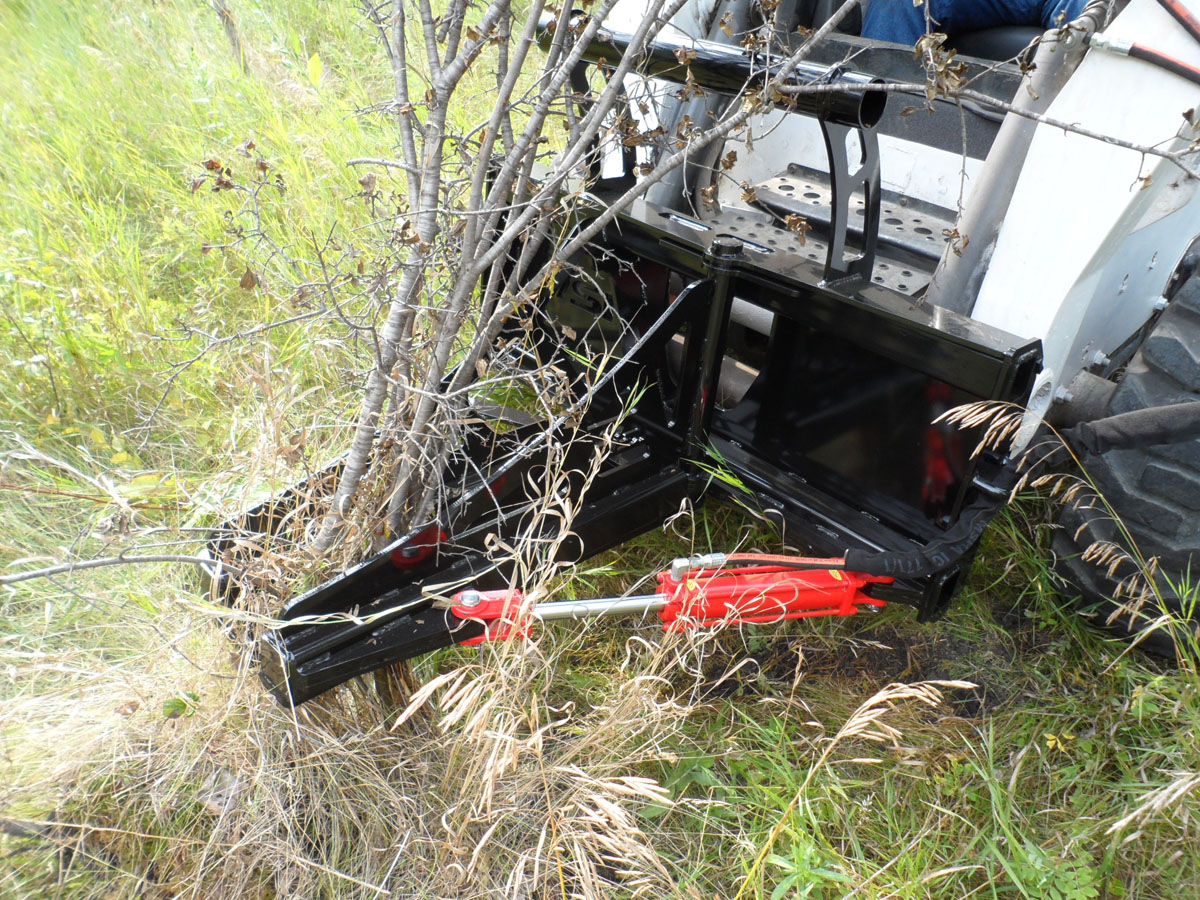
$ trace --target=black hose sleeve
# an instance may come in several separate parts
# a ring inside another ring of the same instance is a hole
[[[946,569],[969,551],[991,521],[1005,505],[1004,497],[984,496],[964,508],[956,522],[939,538],[925,546],[899,552],[852,549],[845,552],[845,568],[850,571],[900,578],[918,578],[931,576]],[[1061,433],[1063,437],[1077,452],[1103,453],[1110,450],[1143,448],[1200,438],[1200,400],[1138,410],[1080,424]],[[1026,461],[1023,468],[1026,473],[1061,459],[1060,454],[1048,452]],[[1003,472],[999,482],[1010,486],[1015,483],[1016,468],[1010,464]]]
[[[1102,454],[1110,450],[1135,449],[1182,442],[1200,437],[1200,401],[1188,401],[1181,403],[1136,410],[1093,421],[1081,423],[1063,432],[1063,437],[1077,451],[1085,451],[1095,454]]]
[[[1005,498],[980,497],[963,509],[959,517],[943,536],[924,546],[901,552],[852,549],[845,553],[845,567],[848,571],[899,578],[917,578],[931,576],[946,569],[967,554],[978,540],[989,523],[1006,504]]]

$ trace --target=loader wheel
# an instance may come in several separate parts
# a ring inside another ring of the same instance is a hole
[[[1196,641],[1200,620],[1195,606],[1200,578],[1200,439],[1175,444],[1085,456],[1082,463],[1098,490],[1122,521],[1127,537],[1103,509],[1085,509],[1086,504],[1064,506],[1052,545],[1057,573],[1082,599],[1101,627],[1126,637],[1142,635],[1141,646],[1160,654],[1174,657],[1187,633]],[[1186,280],[1130,362],[1109,403],[1109,415],[1200,399],[1200,272]],[[1143,561],[1157,556],[1158,573],[1153,577],[1161,599],[1152,596],[1142,605],[1120,588],[1124,579],[1138,571],[1128,560],[1109,573],[1107,560],[1098,565],[1081,557],[1095,542],[1111,542],[1128,553],[1130,536]],[[1147,632],[1147,628],[1166,611],[1174,620],[1172,625]]]

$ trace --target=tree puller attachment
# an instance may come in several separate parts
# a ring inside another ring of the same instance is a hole
[[[797,68],[795,83],[823,85],[821,93],[774,99],[782,112],[815,121],[827,158],[824,172],[790,161],[741,187],[742,204],[697,202],[706,184],[686,181],[653,189],[605,226],[498,338],[489,370],[563,387],[560,406],[540,420],[510,407],[511,399],[478,393],[460,417],[461,436],[442,474],[444,500],[426,521],[364,562],[290,601],[262,642],[262,680],[282,701],[299,704],[357,675],[444,647],[521,635],[535,621],[656,612],[667,630],[851,613],[889,603],[910,604],[922,622],[941,615],[956,594],[985,525],[1006,501],[1014,467],[1000,451],[976,449],[981,435],[938,420],[948,409],[977,401],[1026,405],[1042,368],[1042,344],[921,299],[954,221],[950,213],[883,189],[877,125],[885,115],[886,94],[868,89],[878,78],[823,61]],[[658,527],[686,505],[729,494],[777,524],[789,545],[804,547],[808,557],[763,557],[716,553],[679,561],[658,575],[654,594],[567,602],[527,603],[509,550],[523,540],[546,543],[554,560],[567,566]],[[761,77],[770,66],[737,47],[688,38],[663,40],[644,55],[644,75],[672,82],[664,105],[710,102]],[[229,522],[209,543],[217,589],[230,598],[238,588],[218,564],[285,535],[313,486],[300,485]],[[633,100],[613,131],[623,133],[571,215],[570,229],[586,228],[632,183],[640,149],[635,135],[652,129]],[[580,86],[625,48],[629,39],[610,29],[589,50]],[[1014,91],[1021,74],[995,74],[978,65],[982,85],[1008,77],[997,92]],[[684,82],[709,99],[684,101],[675,96]]]
[[[851,613],[893,601],[913,605],[922,621],[941,615],[955,594],[984,525],[1007,497],[1006,460],[993,452],[973,453],[978,436],[934,421],[948,409],[972,401],[1025,402],[1040,365],[1040,344],[915,301],[902,285],[936,260],[894,241],[881,250],[881,211],[884,207],[876,126],[887,97],[862,88],[878,79],[833,65],[805,65],[793,78],[828,86],[801,107],[781,96],[779,105],[815,118],[824,136],[830,174],[814,186],[816,174],[791,167],[757,188],[754,208],[694,210],[643,198],[609,224],[499,340],[493,364],[539,377],[551,371],[571,392],[549,423],[509,409],[489,425],[481,401],[443,475],[445,501],[434,517],[361,564],[292,600],[280,614],[286,625],[264,636],[262,680],[283,702],[300,703],[357,675],[456,643],[471,644],[523,633],[531,621],[656,612],[667,630]],[[523,603],[511,561],[494,548],[557,536],[554,559],[571,564],[659,526],[686,504],[723,491],[758,509],[815,557],[704,556],[679,561],[659,576],[657,594],[574,602]],[[755,59],[735,47],[689,40],[686,70],[675,42],[664,41],[646,55],[646,74],[715,92],[735,90],[763,74]],[[246,544],[283,532],[307,495],[303,484],[228,523],[209,544],[214,560],[233,560]],[[572,218],[583,229],[631,182],[637,156],[624,147],[616,174],[602,166]],[[629,38],[608,30],[587,52],[592,65],[625,50]],[[569,535],[556,534],[561,520],[538,512],[561,500],[573,508]],[[802,204],[807,192],[827,198],[823,220]],[[214,566],[220,589],[230,595],[237,587]],[[808,229],[787,227],[803,209]]]

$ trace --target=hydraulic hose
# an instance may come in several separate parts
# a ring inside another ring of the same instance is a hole
[[[1135,43],[1130,46],[1128,56],[1143,60],[1180,76],[1196,84],[1200,84],[1200,69],[1168,55]]]
[[[1063,432],[1064,439],[1076,449],[1096,454],[1102,454],[1111,450],[1136,449],[1188,441],[1200,437],[1200,401],[1187,401],[1181,403],[1135,410],[1096,420],[1081,423]]]
[[[1089,40],[1089,46],[1107,51],[1117,55],[1133,57],[1171,72],[1196,84],[1200,84],[1200,69],[1176,58],[1140,44],[1112,38],[1099,34],[1093,34]]]
[[[872,551],[851,548],[845,555],[845,568],[854,572],[899,578],[917,578],[930,576],[942,571],[967,554],[982,535],[987,526],[1006,504],[1004,499],[985,496],[964,507],[955,523],[939,538],[922,547],[907,551]]]
[[[1158,0],[1160,5],[1187,30],[1194,40],[1200,43],[1200,22],[1177,0]]]
[[[817,558],[755,553],[737,553],[727,556],[727,563],[731,565],[769,565],[800,569],[837,569],[846,567],[843,558]]]

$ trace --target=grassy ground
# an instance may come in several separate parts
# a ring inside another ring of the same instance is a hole
[[[849,620],[666,641],[654,628],[551,629],[524,652],[447,651],[422,664],[421,678],[469,676],[443,685],[440,714],[426,710],[394,733],[382,691],[359,686],[292,719],[264,697],[196,589],[189,566],[157,564],[115,567],[3,588],[0,717],[0,897],[293,897],[631,895],[637,886],[668,897],[760,897],[1188,897],[1200,893],[1200,842],[1193,833],[1200,757],[1200,678],[1112,645],[1086,629],[1051,589],[1027,516],[1015,512],[991,531],[963,600],[943,622],[921,627],[901,608]],[[394,139],[382,123],[353,113],[386,93],[389,75],[355,9],[322,1],[235,3],[248,71],[241,72],[215,12],[184,0],[119,0],[61,8],[9,0],[0,4],[0,396],[0,551],[7,566],[122,553],[135,540],[150,552],[187,555],[214,517],[291,480],[341,446],[365,355],[324,317],[288,323],[314,307],[275,288],[283,274],[261,266],[247,287],[247,257],[218,249],[234,199],[190,186],[204,159],[247,169],[260,152],[287,189],[272,195],[267,229],[304,259],[336,222],[348,232],[367,217],[348,158],[382,154]],[[681,552],[681,540],[657,535],[609,556],[567,589],[583,594],[619,587]],[[947,689],[937,704],[896,697],[882,720],[898,731],[882,744],[839,729],[864,721],[861,706],[889,682],[965,679],[980,687]],[[715,507],[694,523],[696,545],[736,541],[750,525],[736,510]]]

